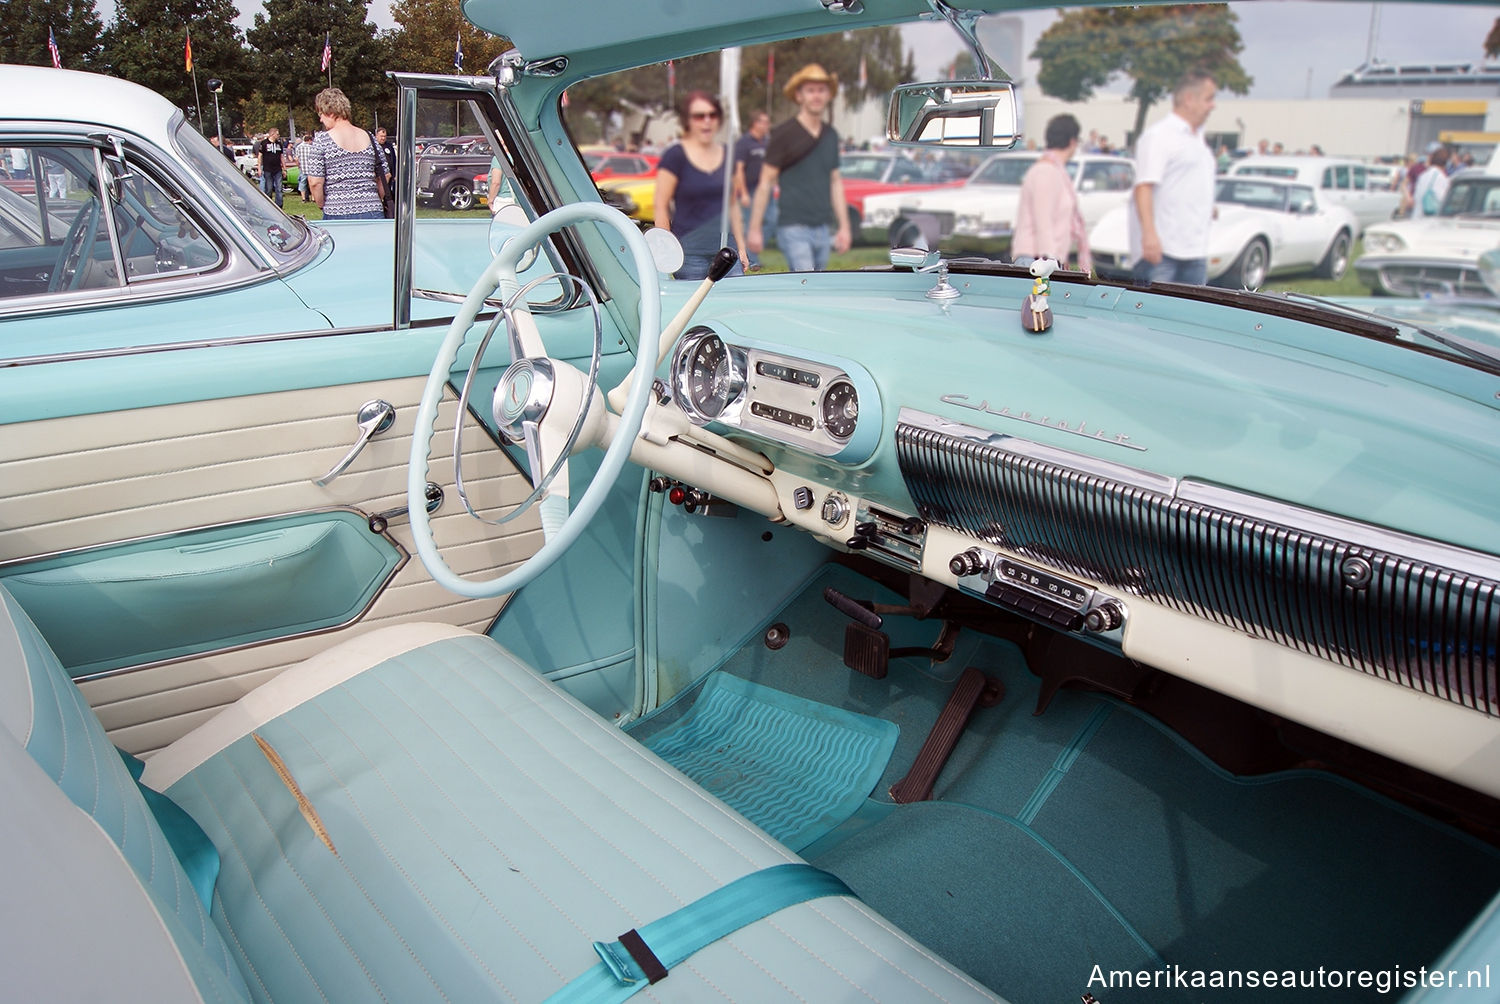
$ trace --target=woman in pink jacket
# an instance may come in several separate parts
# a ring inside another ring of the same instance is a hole
[[[1049,120],[1045,132],[1046,149],[1023,177],[1016,223],[1011,250],[1012,258],[1017,264],[1028,265],[1035,259],[1053,258],[1066,268],[1076,246],[1077,268],[1088,273],[1092,265],[1086,232],[1075,188],[1065,166],[1079,148],[1080,125],[1071,114],[1061,114]]]

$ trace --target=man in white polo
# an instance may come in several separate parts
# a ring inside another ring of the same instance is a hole
[[[1130,238],[1134,281],[1139,284],[1154,282],[1205,283],[1206,277],[1209,230],[1214,211],[1215,159],[1204,138],[1203,127],[1214,106],[1217,83],[1206,72],[1192,71],[1184,76],[1174,90],[1172,112],[1142,132],[1136,146],[1136,183],[1130,202]]]

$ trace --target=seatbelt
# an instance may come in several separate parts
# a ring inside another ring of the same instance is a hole
[[[776,866],[748,874],[639,929],[631,930],[612,943],[594,942],[594,948],[603,961],[548,998],[548,1004],[612,1004],[626,999],[647,986],[665,978],[671,969],[715,941],[788,906],[826,896],[855,896],[838,877],[806,864],[794,863]]]

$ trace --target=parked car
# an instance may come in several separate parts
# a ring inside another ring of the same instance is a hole
[[[890,151],[845,152],[840,159],[840,173],[847,202],[851,234],[860,236],[865,216],[865,202],[868,197],[895,192],[906,193],[941,187],[952,187],[960,182],[951,180],[940,180],[935,165],[922,163],[903,153]]]
[[[453,211],[465,211],[475,208],[476,202],[473,179],[478,174],[488,172],[492,157],[488,142],[480,136],[455,138],[428,144],[420,156],[416,157],[416,195],[419,203]]]
[[[1364,239],[1364,253],[1356,263],[1357,276],[1375,293],[1403,296],[1440,294],[1488,298],[1496,295],[1482,279],[1479,268],[1479,255],[1500,246],[1500,176],[1481,169],[1468,169],[1453,176],[1438,216],[1386,222],[1368,229]]]
[[[625,1000],[1058,1002],[1254,1004],[1294,983],[1287,999],[1491,999],[1500,920],[1500,334],[1494,305],[1441,297],[1322,299],[1183,284],[1138,286],[1061,272],[1045,283],[1007,263],[902,249],[826,271],[673,279],[681,248],[601,202],[573,143],[586,95],[626,90],[709,79],[714,52],[897,52],[895,27],[954,17],[950,51],[1017,35],[1016,1],[680,4],[580,0],[543,17],[532,0],[466,0],[464,15],[515,45],[494,77],[395,72],[390,97],[417,122],[471,121],[492,140],[518,202],[496,221],[420,211],[406,189],[394,220],[307,223],[284,215],[196,133],[175,103],[119,79],[45,67],[0,66],[0,142],[67,165],[67,199],[36,186],[36,243],[0,250],[0,948],[7,997],[26,1001]],[[965,78],[909,81],[883,96],[914,151],[997,152],[1016,143],[1026,84]],[[1089,6],[1064,67],[1130,66],[1149,37],[1152,72],[1225,51],[1225,10]],[[1244,66],[1281,83],[1305,78],[1304,37],[1335,56],[1325,5],[1285,2],[1264,19],[1240,7]],[[1422,40],[1462,51],[1494,21],[1490,8],[1441,7],[1421,20]],[[1339,102],[1284,101],[1289,135],[1333,135]],[[1119,115],[1123,87],[1109,87],[1080,117]],[[760,59],[744,60],[747,94],[761,92]],[[1403,12],[1381,7],[1387,46]],[[1038,4],[1037,24],[1073,24]]]
[[[260,170],[252,143],[244,142],[229,143],[235,166],[246,176],[256,180],[259,176]]]
[[[650,225],[655,221],[655,203],[656,177],[654,173],[638,176],[622,176],[607,179],[598,183],[598,188],[606,197],[626,200],[636,208],[628,214],[639,223]]]
[[[1325,204],[1312,187],[1253,176],[1221,177],[1216,184],[1214,218],[1211,222],[1207,274],[1210,283],[1235,289],[1258,289],[1270,275],[1313,275],[1327,279],[1341,279],[1348,266],[1358,221],[1345,204]],[[1128,205],[1109,211],[1089,234],[1094,264],[1101,274],[1120,278],[1129,274]]]
[[[1399,205],[1400,193],[1388,187],[1388,178],[1381,172],[1372,173],[1369,166],[1359,161],[1330,157],[1290,155],[1286,156],[1265,156],[1257,155],[1244,158],[1233,165],[1229,173],[1235,176],[1259,176],[1299,182],[1315,188],[1323,202],[1344,204],[1354,213],[1360,223],[1360,234],[1366,227],[1391,219]]]
[[[993,155],[961,185],[935,190],[877,195],[866,199],[865,240],[889,243],[891,247],[906,246],[920,239],[928,246],[957,254],[1007,255],[1014,227],[1022,178],[1040,155],[1034,152],[1007,152]],[[1092,227],[1107,211],[1123,202],[1134,184],[1134,164],[1129,159],[1110,155],[1080,155],[1070,160],[1066,168],[1076,187],[1085,224]]]
[[[583,149],[582,155],[592,177],[597,181],[620,177],[654,175],[659,159],[656,155],[606,149]]]

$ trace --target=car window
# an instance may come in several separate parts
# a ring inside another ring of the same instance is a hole
[[[208,236],[203,227],[186,212],[183,202],[170,196],[139,164],[131,164],[119,183],[119,197],[113,207],[116,234],[125,266],[126,283],[135,284],[184,273],[209,271],[219,266],[225,258],[222,251]]]
[[[840,173],[846,179],[879,181],[884,173],[889,163],[887,158],[871,156],[846,156],[840,162]]]
[[[1277,178],[1296,178],[1298,173],[1296,168],[1292,167],[1255,164],[1253,165],[1243,165],[1236,167],[1233,173],[1237,175],[1250,175]]]
[[[1356,165],[1352,169],[1352,186],[1355,190],[1362,191],[1367,190],[1368,184],[1367,169],[1363,166]]]
[[[237,216],[255,241],[278,258],[290,259],[310,237],[309,231],[302,221],[285,215],[214,146],[178,114],[172,132],[174,143],[222,203]]]
[[[120,285],[120,277],[105,215],[94,150],[88,145],[59,144],[10,146],[6,196],[0,200],[0,209],[10,224],[11,235],[0,250],[0,298],[107,288]]]
[[[893,183],[908,183],[926,181],[927,177],[920,165],[906,158],[897,158],[892,166],[889,181]]]
[[[1291,186],[1286,191],[1286,207],[1288,211],[1295,213],[1308,213],[1316,210],[1316,200],[1314,192],[1311,188],[1300,186]]]
[[[1333,177],[1334,179],[1332,187],[1342,190],[1348,190],[1351,186],[1351,173],[1349,165],[1339,165],[1333,169]]]
[[[1129,166],[1107,161],[1090,161],[1083,166],[1082,183],[1084,191],[1125,191],[1133,186],[1133,171]]]
[[[973,177],[972,182],[978,184],[1019,186],[1026,172],[1036,162],[1036,156],[1013,156],[1001,155],[992,158]],[[1071,173],[1076,170],[1076,165],[1070,163]]]

